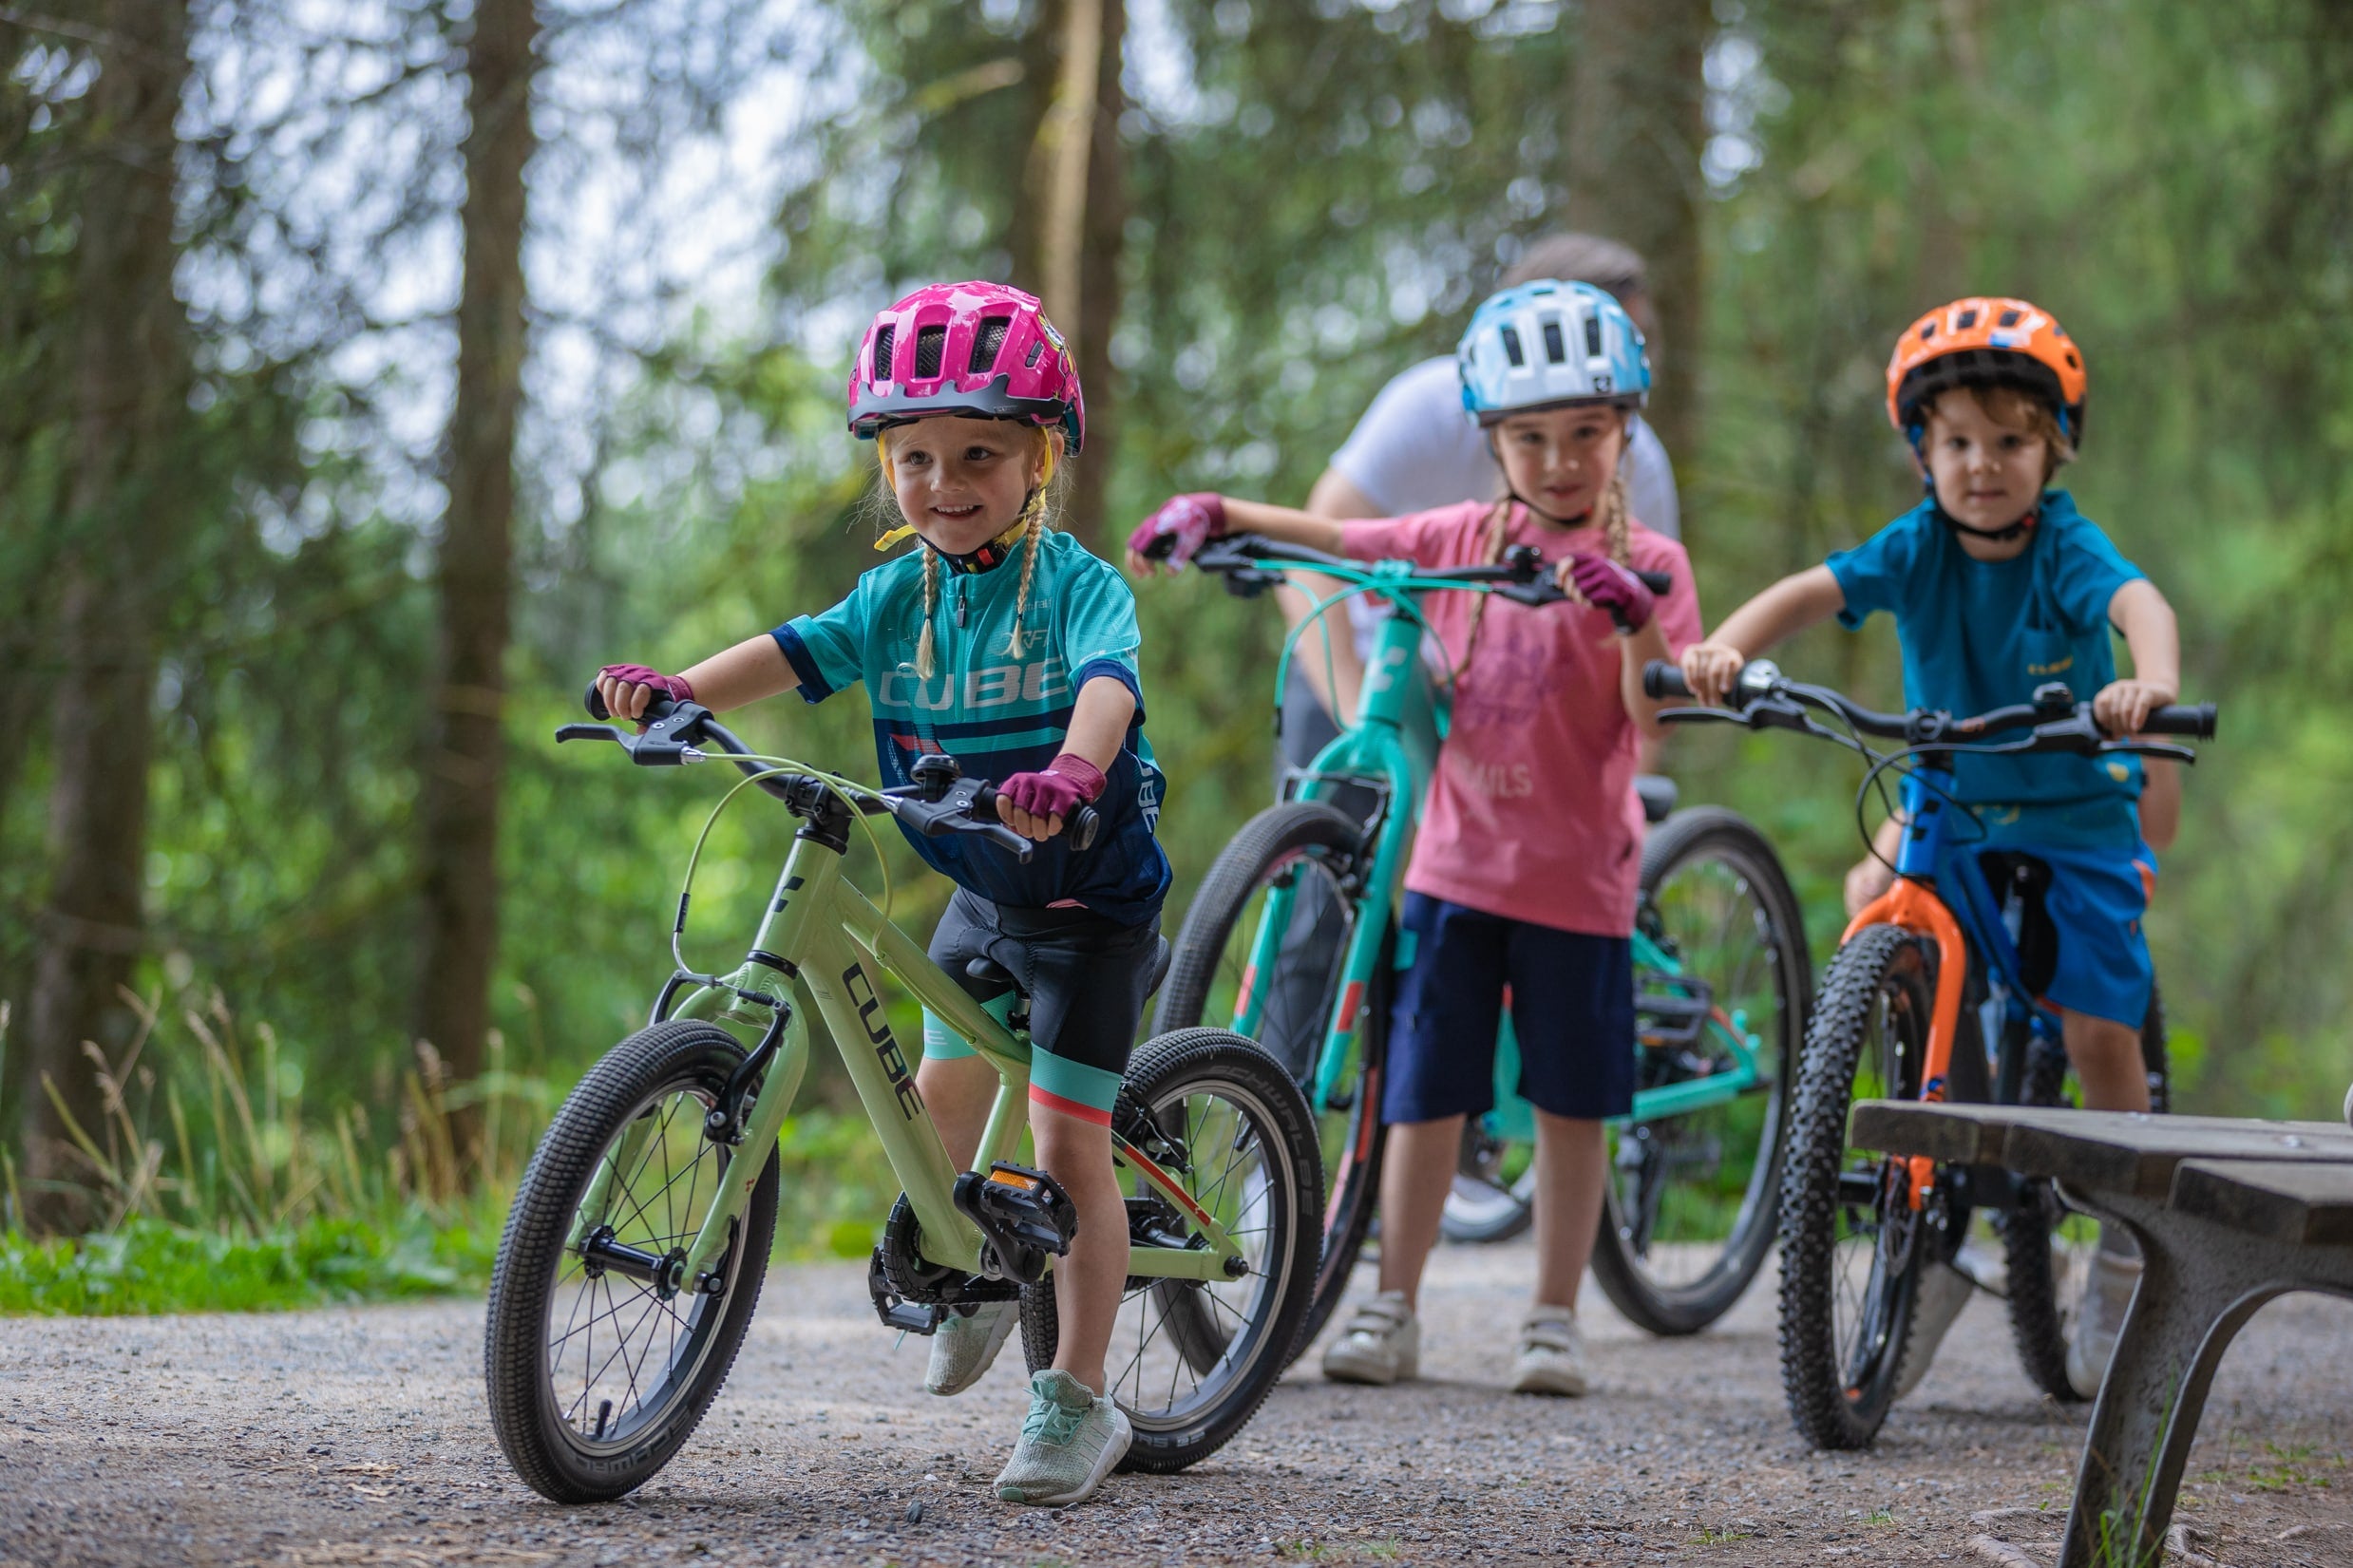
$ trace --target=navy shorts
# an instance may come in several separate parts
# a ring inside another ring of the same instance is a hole
[[[1486,1113],[1494,1106],[1495,1053],[1507,985],[1522,1059],[1521,1095],[1538,1108],[1561,1117],[1600,1120],[1629,1114],[1634,1091],[1636,1026],[1630,938],[1572,933],[1486,913],[1410,891],[1404,902],[1400,945],[1410,944],[1410,962],[1395,1003],[1381,1118],[1388,1124]]]

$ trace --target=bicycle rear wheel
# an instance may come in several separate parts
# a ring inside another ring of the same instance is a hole
[[[1597,1281],[1624,1316],[1654,1334],[1698,1332],[1729,1311],[1752,1283],[1771,1246],[1782,1166],[1786,1099],[1802,1043],[1812,974],[1800,907],[1770,842],[1746,820],[1721,807],[1698,807],[1673,814],[1644,842],[1640,929],[1668,963],[1637,971],[1641,1089],[1665,1092],[1736,1069],[1745,1049],[1758,1077],[1753,1088],[1731,1100],[1614,1128],[1603,1218],[1591,1261]]]
[[[1928,1211],[1910,1207],[1905,1162],[1847,1145],[1850,1104],[1857,1098],[1916,1099],[1931,1025],[1933,976],[1928,953],[1911,932],[1876,924],[1856,935],[1831,960],[1810,1026],[1792,1114],[1781,1214],[1780,1355],[1785,1392],[1796,1429],[1814,1446],[1831,1449],[1864,1448],[1873,1440],[1892,1403],[1908,1341],[1919,1280],[1932,1244]]]
[[[731,1367],[757,1301],[773,1235],[780,1182],[777,1150],[734,1150],[703,1137],[703,1120],[747,1053],[728,1031],[705,1022],[657,1022],[622,1041],[574,1088],[544,1136],[519,1187],[494,1266],[485,1319],[484,1370],[493,1430],[516,1473],[539,1493],[561,1503],[605,1501],[624,1496],[656,1473],[693,1432]],[[689,1246],[737,1158],[766,1160],[709,1294],[677,1277]],[[593,1214],[582,1210],[600,1171],[606,1180]]]
[[[1128,1416],[1135,1435],[1121,1469],[1169,1472],[1185,1468],[1223,1447],[1257,1411],[1288,1364],[1311,1298],[1320,1244],[1316,1205],[1322,1189],[1316,1129],[1304,1101],[1285,1072],[1250,1040],[1223,1030],[1196,1029],[1157,1037],[1136,1050],[1113,1113],[1113,1125],[1133,1148],[1148,1148],[1240,1247],[1248,1270],[1236,1278],[1213,1281],[1129,1277],[1106,1357],[1107,1391]],[[1053,1364],[1061,1332],[1052,1276],[1023,1291],[1021,1319],[1025,1358],[1033,1372]],[[1132,1174],[1128,1182],[1131,1237],[1161,1238],[1192,1235],[1186,1216]]]
[[[2066,1355],[2098,1229],[2096,1222],[2068,1209],[2053,1182],[2028,1181],[2017,1206],[1995,1217],[2003,1247],[2008,1317],[2022,1368],[2035,1385],[2062,1404],[2081,1401],[2066,1371]],[[2154,1112],[2164,1115],[2170,1108],[2170,1073],[2163,1000],[2154,987],[2139,1043]],[[2021,1095],[2025,1105],[2072,1105],[2064,1053],[2052,1049],[2030,1062]]]
[[[1359,869],[1363,830],[1341,812],[1320,803],[1292,802],[1270,806],[1248,822],[1221,853],[1186,913],[1153,1021],[1155,1032],[1243,1025],[1256,1001],[1256,1022],[1243,1030],[1279,1063],[1314,1106],[1323,1182],[1321,1243],[1314,1288],[1294,1356],[1314,1340],[1343,1297],[1376,1206],[1384,1143],[1378,1110],[1384,1073],[1394,934],[1386,934],[1371,982],[1353,1004],[1354,1025],[1323,1105],[1314,1105],[1327,1024],[1344,1005],[1342,969],[1360,908],[1348,881]],[[1272,893],[1288,890],[1291,911],[1276,974],[1258,976],[1249,962]]]

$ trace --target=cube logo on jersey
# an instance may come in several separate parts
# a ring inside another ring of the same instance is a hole
[[[938,712],[958,708],[969,710],[1005,707],[1019,703],[1059,702],[1071,696],[1068,669],[1062,658],[1052,654],[1028,663],[1003,662],[961,671],[942,671],[926,683],[908,666],[882,674],[876,695],[878,707]],[[1044,636],[1044,633],[1019,633],[1024,639]]]

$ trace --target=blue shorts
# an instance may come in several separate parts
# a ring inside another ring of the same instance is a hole
[[[1500,916],[1409,891],[1403,906],[1399,949],[1411,960],[1395,1006],[1381,1119],[1387,1124],[1482,1114],[1494,1106],[1495,1049],[1507,986],[1522,1059],[1521,1095],[1540,1109],[1561,1117],[1600,1120],[1630,1113],[1634,1089],[1636,1024],[1630,938],[1578,934]]]
[[[2156,877],[2156,859],[2145,843],[2090,846],[2047,844],[2003,839],[1996,851],[1980,851],[1997,901],[2003,896],[1997,856],[2023,856],[2049,867],[2049,879],[2039,897],[2049,926],[2043,933],[2021,932],[2020,949],[2028,986],[2052,1006],[2140,1029],[2150,1005],[2154,974],[2142,922]]]

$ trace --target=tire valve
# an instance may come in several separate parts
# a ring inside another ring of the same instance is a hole
[[[609,1399],[600,1401],[592,1441],[601,1441],[604,1436],[613,1407],[613,1402]]]

